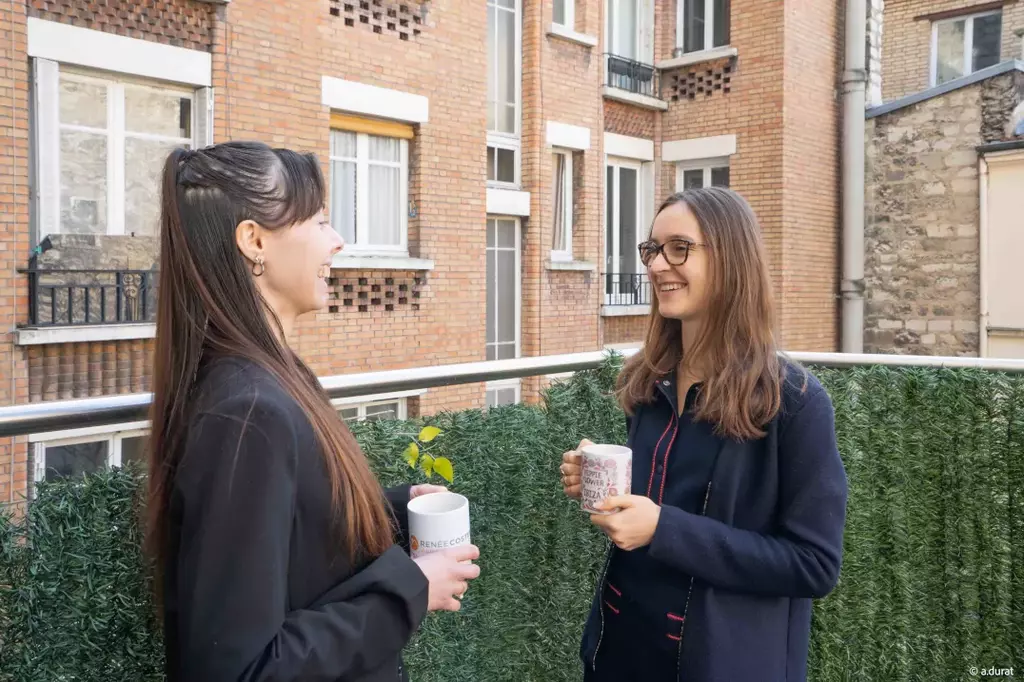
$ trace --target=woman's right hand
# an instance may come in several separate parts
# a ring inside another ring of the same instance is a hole
[[[561,480],[564,493],[569,497],[575,499],[580,499],[581,495],[581,470],[582,456],[580,453],[583,447],[594,444],[590,441],[584,438],[580,443],[576,450],[567,452],[563,454],[562,464],[560,466]]]
[[[428,611],[444,610],[449,611],[458,611],[461,607],[461,599],[468,588],[468,581],[479,576],[481,567],[470,562],[479,557],[479,549],[473,545],[464,545],[451,549],[432,553],[414,560],[429,581]]]

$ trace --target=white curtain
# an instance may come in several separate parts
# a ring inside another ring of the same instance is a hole
[[[401,139],[371,136],[369,137],[368,168],[368,221],[369,243],[378,246],[399,246],[401,242],[401,200]]]
[[[330,218],[333,227],[348,244],[356,243],[357,177],[357,137],[355,133],[343,131],[332,131],[330,141],[331,190],[330,195]]]

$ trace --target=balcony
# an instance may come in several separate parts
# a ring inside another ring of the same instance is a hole
[[[603,91],[605,97],[653,109],[667,109],[667,103],[660,99],[660,81],[658,71],[654,66],[613,54],[606,53],[606,86]]]
[[[606,273],[604,277],[605,294],[602,315],[606,317],[645,314],[649,311],[652,293],[650,280],[646,273]]]
[[[155,322],[158,272],[154,270],[102,270],[50,269],[29,268],[21,271],[29,277],[29,320],[26,326],[36,328],[67,327]]]

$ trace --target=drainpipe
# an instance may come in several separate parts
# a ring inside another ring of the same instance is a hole
[[[841,350],[846,353],[863,353],[864,319],[864,258],[865,154],[865,102],[867,79],[865,43],[866,37],[867,9],[866,0],[846,0],[845,17],[845,66],[843,75],[842,190]]]
[[[979,357],[988,357],[988,328],[989,312],[987,279],[988,227],[988,220],[987,199],[989,178],[987,161],[984,156],[980,154],[979,159],[979,302]]]

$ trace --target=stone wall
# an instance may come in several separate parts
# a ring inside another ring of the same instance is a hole
[[[984,84],[979,84],[868,120],[866,159],[865,351],[869,352],[935,355],[976,355],[978,351],[979,284],[978,263],[978,227],[979,209],[976,147],[982,143]]]

